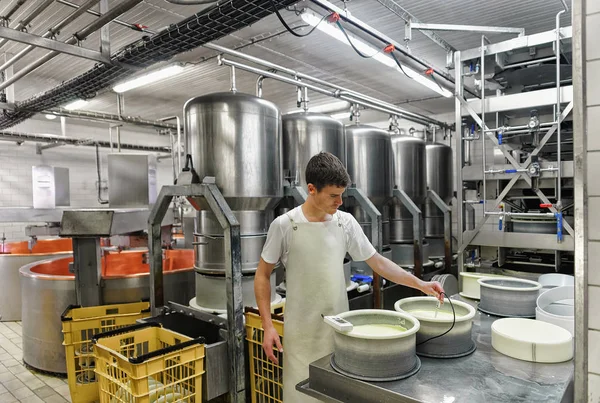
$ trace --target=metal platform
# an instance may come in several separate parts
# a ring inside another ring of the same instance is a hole
[[[389,382],[367,382],[355,380],[339,374],[331,367],[329,355],[312,363],[309,368],[309,379],[299,384],[296,389],[306,394],[326,402],[388,403],[417,402],[572,402],[572,390],[573,361],[556,364],[541,364],[517,360],[501,354],[491,347],[491,324],[498,318],[477,312],[473,320],[473,338],[477,345],[476,351],[469,356],[455,359],[436,359],[421,357],[422,367],[417,374],[405,380]],[[473,301],[454,296],[453,298],[475,305]]]

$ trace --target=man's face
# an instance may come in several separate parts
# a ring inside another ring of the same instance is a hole
[[[314,203],[317,208],[332,216],[343,203],[342,198],[342,194],[346,189],[345,187],[341,187],[329,185],[322,188],[321,191],[317,191],[316,187],[312,184],[308,184],[308,190],[310,195],[313,196]]]

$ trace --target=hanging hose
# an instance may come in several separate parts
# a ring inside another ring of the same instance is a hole
[[[107,200],[105,200],[101,198],[101,173],[100,162],[99,149],[99,145],[96,141],[95,145],[96,151],[96,158],[97,178],[98,182],[97,189],[97,197],[98,203],[103,204],[107,204],[110,202]]]

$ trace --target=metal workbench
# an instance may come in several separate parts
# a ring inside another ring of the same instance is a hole
[[[473,319],[473,337],[477,345],[477,350],[469,356],[455,359],[434,359],[421,357],[422,367],[417,374],[404,380],[389,382],[367,382],[351,379],[336,372],[330,365],[330,356],[323,357],[309,365],[309,379],[296,386],[299,391],[326,402],[364,403],[373,402],[381,403],[422,402],[442,403],[541,402],[571,402],[573,394],[572,389],[573,361],[555,364],[532,363],[511,358],[495,351],[491,345],[491,324],[499,318],[478,312]],[[455,296],[451,299],[458,299],[476,306],[475,302]]]

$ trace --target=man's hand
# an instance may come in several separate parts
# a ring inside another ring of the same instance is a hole
[[[273,346],[275,345],[280,353],[283,353],[283,348],[281,344],[280,337],[275,328],[272,327],[264,331],[264,337],[262,346],[265,353],[269,359],[271,361],[275,364],[279,364],[277,357],[274,354]]]
[[[442,294],[444,290],[442,286],[439,282],[435,281],[429,282],[422,282],[420,289],[424,294],[431,296],[435,296],[442,304],[444,301],[444,295]]]

